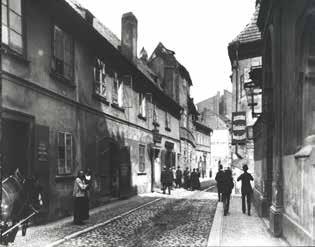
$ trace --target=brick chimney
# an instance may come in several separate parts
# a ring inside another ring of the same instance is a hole
[[[137,20],[135,16],[134,16],[132,12],[128,12],[128,13],[123,14],[122,18],[121,37],[121,53],[129,59],[134,61],[137,57]]]

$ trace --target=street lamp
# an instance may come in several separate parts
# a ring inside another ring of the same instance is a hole
[[[244,84],[244,89],[245,89],[248,106],[251,107],[252,115],[253,118],[259,117],[261,114],[261,109],[259,109],[261,98],[262,91],[261,86],[261,82],[262,76],[261,78],[262,67],[260,66],[252,66],[251,69],[250,74],[249,72],[251,81],[248,82]]]

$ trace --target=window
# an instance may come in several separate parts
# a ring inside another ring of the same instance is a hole
[[[69,133],[63,132],[59,132],[57,138],[58,154],[58,159],[57,166],[58,164],[57,171],[58,175],[65,175],[70,174],[72,173],[73,163],[73,139],[71,134]]]
[[[140,172],[144,172],[145,170],[145,146],[141,144],[139,146],[139,170]]]
[[[182,115],[182,126],[185,128],[187,128],[187,111],[185,108]]]
[[[95,92],[96,94],[101,96],[104,98],[106,98],[107,94],[106,83],[106,76],[105,65],[99,58],[98,60],[97,58],[96,63],[94,70],[94,76],[95,88]]]
[[[18,53],[22,54],[23,52],[23,38],[22,15],[22,5],[21,0],[2,0],[2,43],[6,44],[7,45],[13,50]]]
[[[114,76],[114,80],[112,96],[112,103],[118,105],[119,107],[123,107],[123,81],[119,79],[117,73],[115,73]]]
[[[146,98],[144,93],[140,93],[139,96],[139,112],[142,117],[146,117]]]
[[[170,129],[170,125],[171,121],[170,114],[167,112],[165,112],[165,129]]]
[[[158,114],[156,105],[153,105],[153,124],[157,126],[159,126],[158,121]]]
[[[53,35],[53,47],[52,68],[53,72],[69,80],[73,79],[73,41],[70,35],[69,35],[63,31],[63,30],[56,26],[54,26]]]

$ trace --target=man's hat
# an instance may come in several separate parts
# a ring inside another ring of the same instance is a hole
[[[248,167],[245,163],[243,166],[243,170],[246,171],[248,170]]]

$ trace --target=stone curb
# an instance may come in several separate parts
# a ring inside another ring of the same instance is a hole
[[[214,218],[209,236],[208,240],[207,247],[214,246],[220,246],[222,237],[222,233],[223,217],[223,204],[222,202],[218,202]]]
[[[80,235],[95,229],[99,227],[103,226],[116,220],[133,212],[146,206],[156,202],[162,199],[163,198],[159,198],[141,205],[126,212],[112,218],[106,221],[89,227],[76,232],[69,235],[50,244],[46,245],[46,247],[53,247],[58,245],[68,240],[76,237]]]

